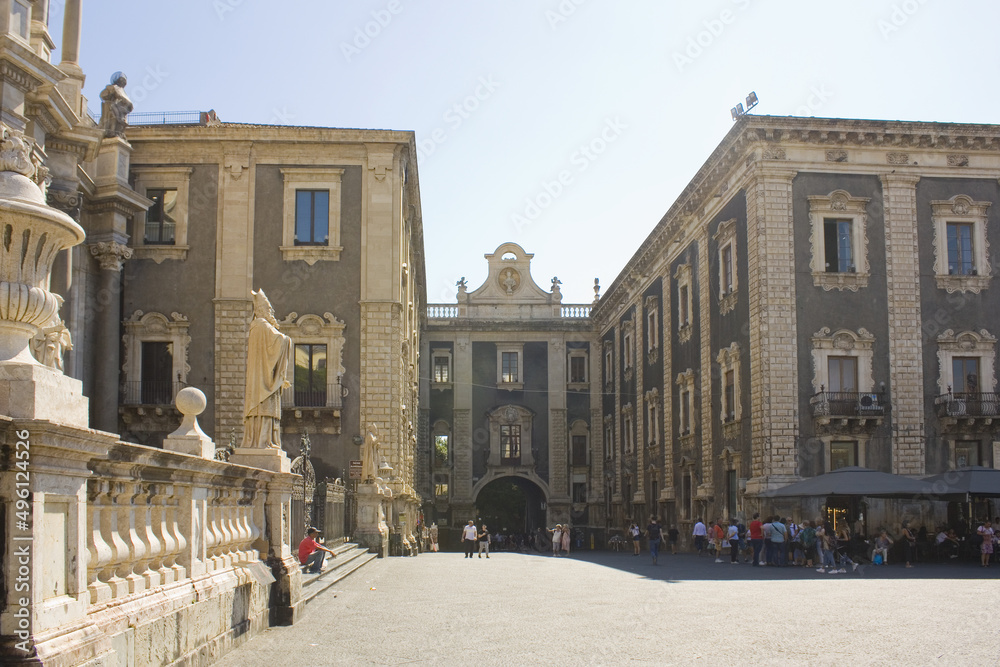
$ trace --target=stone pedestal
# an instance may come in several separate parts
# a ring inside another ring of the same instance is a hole
[[[267,449],[237,447],[230,457],[229,462],[238,465],[263,469],[275,472],[291,473],[291,461],[283,450],[271,448]]]
[[[15,418],[48,420],[54,423],[82,428],[88,428],[88,399],[83,395],[81,381],[66,376],[54,369],[36,363],[0,362],[0,414]]]
[[[181,426],[165,438],[162,449],[197,456],[208,459],[214,459],[215,451],[215,443],[201,430],[196,417],[203,412],[207,404],[204,393],[193,387],[187,387],[179,391],[174,403],[184,416]]]
[[[357,493],[357,527],[355,533],[355,540],[362,546],[366,547],[380,557],[388,556],[389,530],[385,518],[385,502],[388,498],[385,490],[377,483],[359,485]]]

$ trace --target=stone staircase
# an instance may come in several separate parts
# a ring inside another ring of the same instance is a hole
[[[303,599],[307,603],[317,595],[354,572],[372,560],[376,559],[377,555],[354,543],[341,543],[333,546],[325,545],[336,553],[336,558],[327,557],[324,564],[324,570],[318,574],[311,574],[303,573],[302,585],[303,589]]]

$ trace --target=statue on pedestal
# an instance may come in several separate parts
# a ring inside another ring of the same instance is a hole
[[[116,72],[111,76],[111,81],[99,95],[102,101],[100,125],[105,137],[119,137],[124,138],[127,125],[126,117],[133,111],[133,104],[123,89],[127,84],[127,77],[121,72]]]
[[[378,452],[379,448],[378,435],[378,429],[374,424],[369,423],[362,454],[362,479],[364,483],[377,483],[379,465],[378,460]]]
[[[253,293],[254,318],[250,324],[247,359],[244,434],[242,448],[280,448],[281,390],[291,385],[286,375],[293,352],[292,339],[279,331],[272,307],[262,289]]]

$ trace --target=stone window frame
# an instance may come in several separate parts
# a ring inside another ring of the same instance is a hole
[[[567,359],[566,364],[567,380],[567,389],[572,390],[584,390],[589,389],[589,348],[567,348],[566,353]],[[582,382],[572,382],[572,358],[584,358],[584,378]]]
[[[742,419],[741,382],[741,347],[736,341],[729,346],[720,350],[716,358],[720,368],[720,421],[722,425],[724,438],[731,439],[737,436],[740,431],[740,423]],[[725,389],[725,377],[729,370],[733,372],[734,381],[733,406],[728,406]],[[729,419],[730,407],[733,417]]]
[[[291,312],[283,319],[278,321],[279,330],[290,337],[294,345],[305,344],[322,344],[327,346],[327,388],[326,407],[340,408],[342,399],[342,386],[340,380],[346,371],[343,365],[343,350],[346,339],[344,335],[346,324],[327,311],[321,316],[314,314],[305,314],[300,316],[295,312]],[[282,390],[282,406],[286,408],[295,408],[294,384]],[[288,363],[288,377],[294,377],[295,360],[293,354]]]
[[[634,374],[635,360],[635,327],[634,318],[625,321],[622,325],[622,362],[623,376],[627,382],[631,380]]]
[[[679,405],[678,416],[678,435],[683,438],[694,435],[697,422],[694,414],[695,375],[694,369],[688,368],[676,376],[675,384],[679,387],[678,396],[679,402],[683,402],[686,395],[688,404],[686,413],[690,424],[684,424],[683,419],[685,412],[683,405]]]
[[[744,510],[745,502],[746,480],[740,476],[742,469],[742,453],[731,446],[725,446],[717,458],[722,462],[721,468],[725,473],[734,472],[736,481],[736,503],[735,513],[738,514]],[[728,498],[725,492],[729,483],[724,480],[723,487],[723,507],[728,509],[726,505]],[[726,516],[723,518],[729,518],[733,515],[725,511]]]
[[[604,450],[605,460],[613,460],[615,450],[614,443],[614,416],[609,414],[604,416]]]
[[[345,169],[329,167],[281,167],[280,171],[283,178],[282,241],[280,248],[283,261],[304,261],[310,266],[319,261],[339,261],[343,247],[341,243],[341,219],[342,177]],[[326,245],[295,245],[296,194],[297,190],[329,190],[328,241]]]
[[[433,492],[435,501],[447,502],[450,500],[451,492],[450,476],[448,473],[434,471],[434,487]],[[446,489],[446,493],[438,495],[438,491],[442,483]]]
[[[938,388],[939,396],[949,394],[949,389],[955,386],[953,375],[953,366],[952,362],[954,357],[980,357],[980,393],[994,392],[997,385],[995,369],[996,344],[997,339],[984,328],[976,332],[966,330],[956,334],[951,328],[937,336],[939,369]]]
[[[448,348],[432,348],[430,356],[430,383],[432,388],[442,391],[452,387],[454,367],[452,350]],[[447,358],[448,372],[449,381],[445,382],[440,382],[436,381],[436,358]]]
[[[832,454],[831,450],[833,442],[844,442],[855,441],[857,446],[856,466],[862,467],[866,467],[867,448],[872,436],[870,432],[856,431],[852,430],[850,434],[842,433],[833,433],[816,436],[823,444],[823,472],[831,472],[832,460]]]
[[[567,436],[568,454],[567,459],[571,467],[582,467],[590,465],[590,443],[591,443],[589,426],[585,420],[577,419],[572,422],[568,431]],[[573,463],[573,440],[574,436],[582,436],[586,438],[586,463],[582,466],[575,466]]]
[[[191,339],[189,332],[190,322],[186,316],[177,312],[170,312],[170,318],[156,311],[146,313],[137,309],[133,314],[123,322],[125,331],[123,338],[124,348],[123,374],[125,383],[142,382],[142,344],[149,342],[168,342],[172,361],[171,382],[180,385],[185,385],[190,368],[188,358]]]
[[[130,168],[134,176],[133,190],[144,197],[149,190],[175,190],[177,194],[175,210],[174,244],[164,244],[146,245],[144,241],[147,210],[140,210],[133,218],[133,231],[131,242],[135,259],[151,259],[158,264],[168,259],[175,260],[186,260],[190,247],[188,243],[190,188],[190,179],[193,172],[193,167],[156,167],[140,165],[134,165]]]
[[[522,390],[524,386],[524,366],[523,343],[504,343],[497,345],[496,361],[497,365],[497,388],[509,391]],[[510,353],[512,352],[517,354],[517,382],[504,382],[502,368],[503,353]]]
[[[814,371],[813,384],[814,395],[829,389],[829,357],[853,357],[857,359],[858,382],[857,393],[875,392],[873,369],[874,348],[875,336],[862,327],[855,332],[848,329],[839,329],[833,332],[827,327],[823,327],[812,336],[811,340]]]
[[[935,200],[930,202],[934,232],[934,250],[935,254],[934,269],[937,287],[951,293],[958,291],[978,293],[989,286],[992,270],[989,260],[989,241],[987,231],[987,213],[992,202],[984,201],[976,201],[968,195],[958,194],[947,200]],[[949,223],[971,224],[973,231],[973,238],[976,275],[950,275],[948,265],[947,228]]]
[[[645,298],[644,303],[646,330],[646,342],[647,360],[649,364],[654,364],[658,359],[659,339],[659,298],[653,294]]]
[[[632,454],[635,450],[635,443],[634,436],[635,432],[634,407],[630,402],[621,407],[622,423],[622,430],[624,450],[626,454]]]
[[[502,463],[500,425],[520,425],[520,461],[519,466],[534,466],[534,461],[532,447],[532,424],[534,413],[529,409],[518,405],[509,404],[500,406],[488,414],[490,445],[487,463],[488,467],[510,467],[511,464]]]
[[[948,450],[949,462],[951,469],[972,465],[967,462],[961,464],[958,460],[958,449],[959,445],[977,445],[980,462],[976,465],[987,467],[995,467],[998,456],[998,443],[994,442],[985,442],[979,437],[970,435],[965,437],[954,437],[948,438]]]
[[[737,248],[736,244],[737,230],[737,218],[732,218],[720,223],[713,238],[717,244],[719,289],[718,298],[720,314],[726,314],[736,307],[738,288]],[[731,260],[732,282],[728,285],[725,277],[725,267],[724,256],[726,249],[730,250]]]
[[[674,274],[677,290],[677,329],[679,342],[688,342],[692,337],[694,314],[693,289],[693,271],[690,262],[678,266]],[[686,319],[682,318],[682,288],[686,288],[687,298],[683,300],[688,315]]]
[[[607,391],[614,385],[614,368],[613,364],[614,358],[614,344],[612,340],[603,340],[604,362],[604,383]]]
[[[446,420],[441,419],[434,422],[430,435],[431,441],[431,457],[432,467],[435,472],[450,470],[453,464],[454,448],[453,436],[451,426]],[[444,464],[439,466],[437,462],[436,442],[436,438],[443,435],[448,437],[448,452],[446,460]]]
[[[870,264],[868,254],[867,205],[872,199],[865,197],[855,197],[845,190],[839,189],[831,192],[827,195],[813,195],[808,197],[810,225],[810,244],[812,251],[810,266],[814,285],[828,291],[835,289],[855,291],[868,286],[870,275]],[[824,223],[829,219],[848,220],[852,221],[852,249],[854,253],[854,272],[826,272],[825,233]]]
[[[660,398],[658,388],[653,388],[645,393],[644,397],[647,405],[646,415],[649,425],[647,432],[649,436],[648,446],[652,447],[656,445],[660,442],[660,432],[659,415],[660,411],[658,410]]]

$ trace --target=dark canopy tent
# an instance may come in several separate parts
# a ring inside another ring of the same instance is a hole
[[[970,466],[927,477],[922,481],[925,486],[924,495],[936,497],[945,500],[967,500],[971,497],[1000,497],[1000,469],[989,468],[980,466]]]
[[[926,493],[927,484],[922,481],[861,467],[846,467],[779,488],[762,493],[761,497],[768,498],[824,496],[916,497]]]

